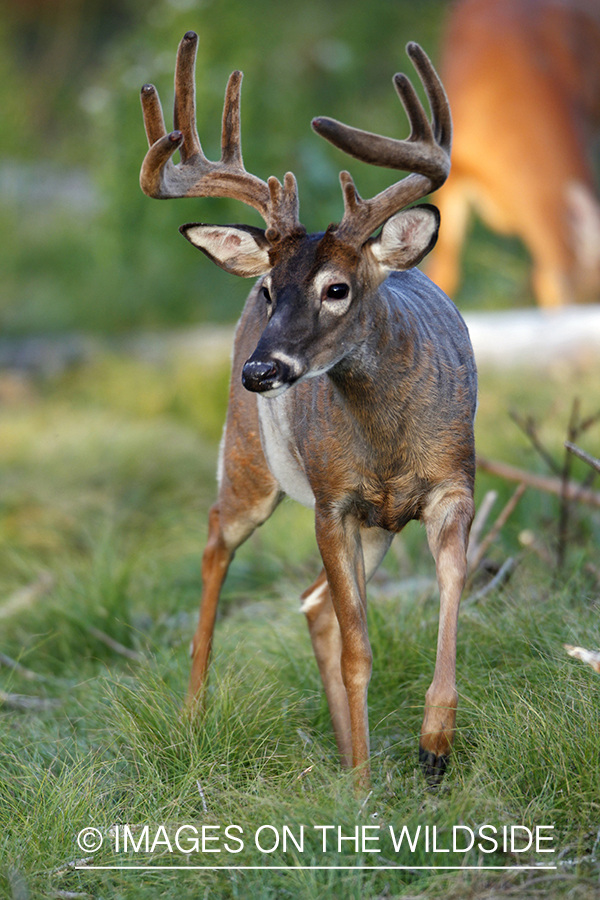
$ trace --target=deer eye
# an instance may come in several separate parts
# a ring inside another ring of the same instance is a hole
[[[349,293],[349,285],[342,283],[329,286],[326,293],[326,298],[333,300],[341,300],[346,299]]]
[[[263,285],[262,289],[262,293],[263,297],[267,304],[271,304],[272,300],[270,293],[267,287]]]

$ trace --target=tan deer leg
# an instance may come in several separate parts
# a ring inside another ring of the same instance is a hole
[[[457,172],[453,171],[452,176],[435,198],[444,226],[440,231],[436,245],[426,267],[427,276],[448,295],[452,297],[458,288],[460,281],[460,258],[466,234],[470,210],[467,185]]]
[[[359,524],[348,516],[343,521],[316,511],[316,531],[317,541],[325,567],[333,605],[339,625],[341,641],[341,676],[347,697],[352,745],[352,764],[357,770],[357,787],[367,787],[370,781],[369,761],[369,736],[367,696],[372,667],[372,655],[367,632],[366,611],[366,583],[364,562]]]
[[[326,574],[323,569],[317,580],[301,596],[302,603],[301,610],[306,616],[313,649],[325,691],[341,763],[346,769],[352,765],[352,743],[348,700],[341,673],[341,655],[342,645],[339,625],[332,603]]]
[[[191,651],[192,665],[188,690],[188,703],[193,704],[201,693],[209,663],[218,599],[231,561],[237,548],[268,518],[276,506],[280,496],[280,492],[277,486],[270,494],[261,498],[254,507],[232,518],[229,498],[220,495],[219,502],[212,507],[209,513],[209,535],[202,561],[202,581],[203,585],[199,621],[193,638]]]
[[[566,269],[561,269],[554,264],[538,257],[535,261],[532,273],[532,287],[538,305],[543,308],[557,309],[569,304],[574,300],[572,288]]]
[[[202,561],[202,595],[198,625],[192,641],[192,665],[187,697],[189,706],[194,704],[201,694],[208,667],[219,595],[235,550],[272,514],[282,495],[278,484],[269,471],[261,447],[255,410],[248,402],[235,405],[231,401],[222,450],[218,501],[209,511],[209,534]]]
[[[218,600],[234,551],[228,547],[224,541],[220,525],[219,507],[216,503],[209,511],[209,534],[202,561],[202,579],[203,585],[199,621],[192,642],[191,650],[192,666],[188,690],[188,702],[193,702],[200,693],[206,674],[210,654]]]
[[[326,575],[324,568],[315,582],[301,596],[301,610],[306,616],[314,652],[324,687],[342,766],[346,768],[352,766],[352,741],[348,698],[342,677],[341,662],[342,642],[339,624],[332,602]],[[361,530],[362,544],[366,581],[368,582],[378,567],[390,545],[393,535],[376,528]]]
[[[425,773],[429,781],[436,783],[440,780],[446,768],[454,738],[458,695],[456,689],[456,647],[459,604],[467,573],[466,553],[470,527],[473,515],[473,504],[470,497],[453,497],[430,505],[424,518],[430,548],[435,560],[440,596],[440,610],[437,652],[434,676],[425,698],[425,713],[420,736],[419,757]]]
[[[576,267],[576,248],[579,243],[571,232],[571,224],[575,222],[567,207],[564,197],[560,197],[562,185],[569,182],[568,176],[561,172],[556,194],[551,203],[542,182],[531,185],[528,202],[519,223],[519,234],[526,246],[532,260],[532,287],[537,304],[543,308],[556,309],[575,302],[573,276]],[[519,203],[523,195],[521,191],[514,203]]]

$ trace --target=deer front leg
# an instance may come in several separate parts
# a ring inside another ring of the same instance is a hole
[[[369,736],[367,696],[372,667],[372,654],[368,638],[366,618],[366,580],[359,524],[348,516],[344,519],[316,512],[316,537],[325,568],[333,605],[339,625],[341,640],[341,677],[347,695],[352,749],[352,765],[358,769],[357,782],[359,787],[368,786],[370,778],[369,765]]]
[[[202,560],[202,581],[203,585],[199,619],[191,646],[192,665],[188,690],[188,703],[193,704],[200,695],[204,684],[209,661],[218,601],[223,584],[235,549],[227,545],[222,531],[219,507],[216,503],[209,511],[209,534]]]
[[[473,516],[473,502],[471,497],[444,498],[428,507],[425,522],[430,549],[434,557],[440,594],[440,612],[436,662],[433,680],[426,694],[424,718],[421,731],[419,757],[427,779],[432,783],[438,783],[445,772],[454,738],[458,695],[456,689],[456,649],[459,606],[467,570],[466,553],[470,527]]]
[[[306,616],[313,649],[325,690],[342,767],[349,768],[352,764],[352,742],[348,699],[341,672],[341,636],[339,624],[332,602],[326,573],[323,569],[315,582],[301,595],[301,610]],[[361,536],[365,573],[365,580],[367,584],[377,569],[390,545],[393,535],[379,528],[361,528]]]
[[[217,608],[220,592],[236,549],[270,516],[282,495],[278,486],[270,474],[263,491],[253,494],[245,484],[245,493],[241,493],[245,508],[229,483],[225,487],[221,485],[219,500],[209,511],[209,535],[202,559],[202,596],[198,623],[192,642],[192,664],[187,699],[188,705],[195,707],[202,694],[209,662]]]
[[[267,468],[258,438],[258,427],[244,429],[245,419],[239,425],[235,417],[230,417],[225,433],[218,501],[209,511],[209,534],[202,560],[202,596],[198,623],[192,642],[192,664],[187,699],[189,706],[195,709],[202,694],[209,662],[218,601],[229,566],[236,550],[272,513],[282,496],[279,486]]]

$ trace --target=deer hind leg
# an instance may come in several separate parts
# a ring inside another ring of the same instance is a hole
[[[454,738],[458,695],[456,689],[456,647],[459,604],[467,573],[466,553],[470,528],[473,516],[473,502],[471,496],[459,496],[446,496],[430,504],[424,517],[430,549],[434,557],[440,594],[440,612],[436,662],[433,680],[426,694],[425,703],[425,713],[420,736],[419,757],[427,779],[432,783],[438,783],[446,768]]]
[[[341,763],[345,769],[352,766],[352,743],[348,700],[341,673],[341,637],[339,625],[332,603],[325,571],[323,569],[316,581],[301,596],[301,610],[306,616],[313,649],[325,691]]]
[[[467,181],[454,170],[448,181],[435,197],[443,224],[434,250],[430,257],[426,267],[426,275],[449,296],[453,296],[460,284],[461,253],[465,239],[470,212],[470,202]]]
[[[573,279],[576,299],[586,302],[597,302],[600,294],[600,203],[593,188],[581,180],[572,180],[565,189],[568,222],[571,242],[575,252]]]
[[[339,623],[332,601],[326,574],[324,568],[317,579],[301,596],[301,610],[306,616],[314,652],[327,699],[341,763],[344,768],[350,768],[353,760],[350,711],[346,689],[343,681],[341,664],[342,640]],[[370,579],[380,564],[392,540],[392,535],[379,529],[361,529],[362,546],[366,581]]]
[[[575,243],[571,237],[565,202],[558,198],[550,206],[539,196],[528,204],[528,215],[521,220],[520,235],[528,250],[532,260],[531,284],[537,304],[542,308],[555,309],[569,304],[575,300],[573,276],[576,268],[576,257],[571,245]]]
[[[235,465],[225,466],[220,478],[219,499],[209,512],[209,536],[202,560],[202,595],[198,625],[193,638],[191,651],[192,665],[188,691],[188,704],[193,705],[201,694],[208,667],[219,595],[232,559],[237,548],[271,515],[281,496],[279,485],[271,475],[264,460],[259,459],[259,445],[252,447],[251,434],[247,439],[247,451],[254,449],[254,457],[244,461],[232,453],[230,458]],[[227,437],[224,450],[227,455]]]
[[[573,299],[573,294],[567,273],[553,265],[546,265],[543,260],[536,260],[533,267],[532,278],[532,286],[538,305],[547,309],[557,309],[569,304]]]

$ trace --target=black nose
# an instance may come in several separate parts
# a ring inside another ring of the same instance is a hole
[[[263,392],[281,385],[281,373],[278,361],[274,360],[263,361],[250,359],[245,364],[242,371],[242,383],[247,390],[257,392]]]

